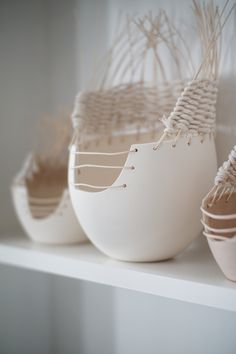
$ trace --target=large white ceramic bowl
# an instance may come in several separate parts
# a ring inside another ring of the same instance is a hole
[[[202,199],[209,189],[216,173],[217,164],[214,139],[207,137],[202,143],[199,137],[193,137],[190,145],[186,136],[181,136],[176,143],[171,140],[163,141],[157,150],[154,150],[156,143],[151,143],[139,142],[132,144],[134,137],[113,138],[112,144],[106,141],[91,142],[87,151],[95,152],[93,155],[88,154],[82,155],[77,153],[75,144],[71,148],[69,162],[69,186],[72,203],[79,221],[86,234],[96,247],[107,255],[118,260],[142,262],[151,261],[159,261],[174,257],[186,247],[201,232],[200,213],[200,207]],[[89,163],[116,166],[123,165],[121,172],[111,168],[89,168]],[[97,151],[108,151],[112,152],[129,150],[126,155],[95,155]],[[83,185],[84,180],[87,184],[104,186],[104,189],[94,189]],[[77,173],[76,168],[77,164],[88,166]],[[147,136],[145,140],[150,141],[151,136]]]

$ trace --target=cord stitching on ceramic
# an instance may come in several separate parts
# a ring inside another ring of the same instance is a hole
[[[82,168],[96,168],[113,169],[122,169],[133,170],[136,168],[132,165],[133,166],[120,166],[104,165],[87,164],[82,164],[84,165],[77,165],[71,168],[75,170],[80,170]]]
[[[130,150],[119,152],[110,153],[102,152],[94,152],[78,151],[74,151],[74,154],[79,155],[97,155],[112,156],[116,156],[130,153],[137,152],[138,152],[138,149],[136,148],[132,150]]]
[[[86,187],[96,189],[107,189],[111,188],[109,189],[114,188],[126,188],[127,186],[127,184],[125,183],[121,185],[113,186],[97,186],[88,184],[80,183],[74,183],[74,186],[77,187]]]
[[[223,236],[219,236],[214,234],[209,233],[205,231],[203,231],[203,235],[207,237],[213,238],[213,239],[221,241],[219,240],[221,240],[225,241],[227,238]]]
[[[169,132],[165,131],[164,132],[162,136],[155,146],[153,148],[154,152],[155,151],[159,148],[161,144],[164,140],[166,137],[170,136]],[[179,129],[173,140],[174,140],[173,144],[172,145],[173,148],[175,148],[177,143],[177,141],[179,138],[181,134],[181,129]]]
[[[116,166],[102,165],[88,164],[85,164],[81,165],[77,165],[71,168],[75,170],[79,170],[82,168],[94,168],[115,169],[121,169],[134,170],[136,166]],[[114,156],[123,155],[129,153],[138,152],[138,148],[134,148],[136,149],[119,152],[110,153],[102,152],[85,152],[75,151],[74,154],[79,155],[97,155]],[[97,186],[89,184],[81,183],[74,183],[75,188],[76,187],[85,187],[94,189],[98,189],[119,188],[126,188],[127,184],[125,183],[121,185],[113,186]]]
[[[236,227],[228,228],[214,228],[208,225],[203,221],[205,220],[201,220],[202,225],[207,229],[210,231],[216,232],[220,233],[219,232],[227,233],[236,232]]]
[[[215,179],[214,193],[213,194],[212,199],[207,205],[208,207],[212,207],[214,203],[220,200],[223,196],[228,194],[225,201],[227,204],[230,199],[235,191],[236,187],[236,146],[235,146],[230,153],[228,157],[228,160],[224,162],[222,166],[219,169]]]
[[[64,205],[63,208],[60,204],[61,198],[55,197],[57,198],[40,198],[28,196],[28,204],[30,208],[30,214],[34,216],[36,218],[42,218],[47,217],[52,214],[57,215],[62,215],[62,209],[66,209],[67,205]]]

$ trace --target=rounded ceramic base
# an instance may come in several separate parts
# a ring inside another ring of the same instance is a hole
[[[124,261],[139,262],[145,262],[160,261],[172,258],[185,249],[201,232],[200,207],[202,199],[209,189],[216,173],[217,167],[214,140],[206,138],[202,144],[199,137],[193,137],[189,146],[187,137],[180,137],[175,145],[172,141],[163,141],[159,148],[155,149],[156,143],[145,143],[129,144],[129,137],[126,137],[123,146],[121,138],[114,139],[110,145],[104,141],[97,145],[91,142],[89,148],[91,152],[102,151],[108,152],[131,151],[123,160],[113,157],[93,156],[84,154],[79,157],[74,144],[70,151],[69,174],[69,185],[71,198],[74,209],[82,227],[88,237],[100,251],[113,258]],[[127,167],[116,173],[117,170],[101,168],[94,170],[94,168],[81,169],[80,174],[75,173],[75,166],[80,165],[86,166],[91,163],[98,165],[121,165]],[[102,186],[107,185],[111,186],[101,190],[89,188],[85,189],[78,187],[78,182]]]

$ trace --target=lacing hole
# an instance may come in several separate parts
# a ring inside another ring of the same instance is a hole
[[[136,148],[133,150],[136,152],[138,152],[138,149]]]
[[[131,169],[134,170],[135,168],[135,166],[131,166]]]
[[[189,146],[192,144],[189,142],[186,144]]]
[[[126,188],[127,186],[127,184],[123,184],[123,188]]]
[[[172,144],[172,147],[175,148],[176,146],[176,144]]]

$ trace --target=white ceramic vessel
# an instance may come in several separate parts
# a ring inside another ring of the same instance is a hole
[[[15,208],[18,217],[27,235],[34,241],[39,243],[54,244],[62,244],[83,242],[87,239],[82,230],[75,215],[71,202],[68,189],[67,188],[63,191],[59,200],[56,200],[56,206],[52,198],[39,198],[35,199],[30,197],[25,183],[24,182],[24,176],[27,172],[33,158],[30,156],[24,165],[21,171],[16,178],[12,186],[12,195]],[[32,207],[32,199],[34,205]]]
[[[130,145],[129,138],[121,139],[116,137],[110,147],[108,142],[102,142],[98,145],[90,143],[89,149],[95,153],[93,156],[87,155],[80,155],[79,164],[88,163],[88,156],[94,165],[99,164],[124,166],[118,177],[116,170],[99,168],[94,170],[93,168],[81,169],[79,176],[76,172],[75,167],[78,163],[75,144],[71,149],[69,163],[69,183],[70,193],[75,212],[86,234],[96,247],[109,256],[118,260],[131,261],[159,261],[173,257],[183,250],[192,240],[198,236],[201,230],[199,206],[203,197],[209,189],[216,172],[216,156],[214,140],[207,137],[202,144],[199,137],[192,138],[190,146],[186,137],[180,137],[176,144],[171,140],[164,141],[158,149],[154,150],[156,143],[139,143]],[[109,185],[110,187],[99,190],[83,187],[84,191],[76,186],[79,180],[82,188],[83,181],[93,185]],[[96,155],[97,151],[130,151],[126,156],[116,155],[108,156]]]
[[[69,162],[69,187],[72,203],[78,218],[86,234],[96,247],[109,256],[118,260],[142,262],[164,260],[174,257],[186,247],[201,232],[200,207],[202,199],[209,189],[216,173],[217,165],[214,137],[218,78],[217,73],[218,56],[217,51],[217,41],[219,35],[215,30],[211,34],[204,26],[200,32],[204,34],[200,39],[202,58],[200,65],[194,72],[191,81],[183,80],[189,75],[184,71],[183,76],[178,70],[183,59],[178,50],[178,36],[169,40],[170,29],[168,17],[161,11],[157,17],[149,16],[134,22],[130,32],[127,25],[124,32],[129,34],[128,38],[118,37],[108,54],[107,69],[98,89],[79,93],[76,99],[72,119],[75,130],[74,140],[71,147]],[[168,81],[171,66],[166,67],[167,60],[160,48],[160,42],[168,50],[163,53],[170,53],[170,62],[177,71],[177,81]],[[149,48],[150,60],[153,54],[153,72],[150,74],[150,63],[147,59]],[[203,10],[204,24],[211,20]],[[138,49],[144,45],[143,51]]]

